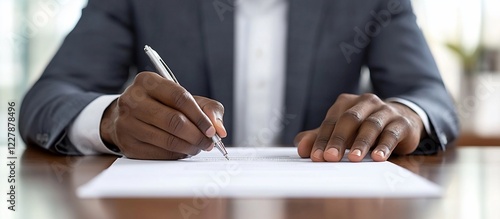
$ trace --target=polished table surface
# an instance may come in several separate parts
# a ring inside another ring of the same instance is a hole
[[[391,157],[391,161],[442,186],[444,193],[442,198],[405,198],[401,199],[383,198],[361,199],[357,198],[325,199],[238,199],[226,198],[204,199],[200,198],[136,199],[80,199],[74,194],[77,188],[90,180],[112,164],[116,157],[108,156],[97,156],[77,157],[53,155],[35,148],[19,149],[17,184],[17,211],[10,215],[16,218],[49,218],[53,219],[82,218],[253,218],[421,218],[500,218],[500,147],[456,147],[434,156],[413,156]]]

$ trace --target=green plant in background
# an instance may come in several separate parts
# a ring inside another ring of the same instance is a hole
[[[478,32],[479,36],[478,37],[479,41],[477,42],[477,46],[471,51],[467,49],[464,45],[460,43],[461,40],[456,41],[458,42],[446,43],[446,47],[458,55],[461,63],[464,76],[469,79],[479,72],[478,64],[481,58],[481,56],[485,50],[484,42],[483,41],[484,37],[485,25],[485,0],[480,0],[476,3],[480,6],[479,28]],[[460,40],[462,37],[464,37],[459,34],[464,34],[461,29],[461,25],[459,25],[459,31],[458,29],[459,37]],[[465,16],[468,14],[461,14],[461,16]]]
[[[478,71],[477,67],[481,53],[485,50],[483,46],[479,46],[474,49],[474,51],[470,52],[465,49],[461,44],[455,43],[448,43],[447,42],[446,47],[452,51],[456,54],[457,54],[460,59],[461,65],[462,63],[463,72],[466,77],[468,76],[472,76]]]

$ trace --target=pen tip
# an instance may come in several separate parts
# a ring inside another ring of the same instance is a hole
[[[150,50],[151,47],[147,45],[144,46],[144,51],[146,51]]]
[[[227,160],[229,161],[229,159],[227,155],[224,155]]]

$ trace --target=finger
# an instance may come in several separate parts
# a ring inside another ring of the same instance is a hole
[[[350,107],[350,103],[355,97],[355,95],[345,94],[341,94],[337,99],[333,105],[329,110],[324,120],[319,128],[317,136],[310,154],[311,160],[316,161],[324,161],[324,152],[331,135],[336,125],[337,121],[341,114],[344,110]]]
[[[325,161],[324,158],[324,152],[330,136],[333,131],[337,121],[338,116],[337,115],[339,110],[335,109],[337,110],[333,110],[332,114],[327,117],[322,123],[318,131],[317,132],[316,138],[313,144],[312,148],[309,153],[310,153],[311,160],[321,162],[321,161]]]
[[[297,135],[294,140],[294,143],[297,148],[299,156],[303,158],[307,158],[310,157],[312,148],[315,141],[317,137],[316,130],[312,130],[308,131],[302,132]]]
[[[180,138],[192,145],[199,146],[199,149],[206,150],[207,143],[209,140],[187,117],[180,112],[174,109],[164,105],[151,98],[146,98],[142,103],[143,107],[139,107],[134,115],[138,119],[146,123],[154,126],[162,130]]]
[[[335,128],[329,139],[324,157],[325,160],[330,161],[336,162],[341,160],[344,154],[346,148],[350,147],[354,139],[358,132],[358,130],[363,121],[377,109],[381,103],[376,103],[377,97],[374,95],[370,95],[366,94],[359,97],[359,102],[344,112],[339,119]],[[354,151],[355,154],[361,151]]]
[[[150,96],[167,106],[174,108],[182,113],[201,131],[208,137],[212,137],[216,131],[209,118],[205,115],[192,96],[187,90],[174,82],[163,78],[156,74],[152,73],[139,73],[134,81],[134,83],[142,84],[151,81],[151,77],[157,80],[160,85],[155,87],[155,89],[148,89],[147,91]]]
[[[208,138],[204,138],[207,140],[202,145],[198,145],[194,146],[187,142],[169,133],[150,125],[136,119],[131,119],[127,121],[128,127],[128,133],[133,137],[139,141],[153,145],[169,151],[185,154],[194,155],[198,154],[200,151],[200,147],[206,150],[211,146],[211,142]]]
[[[174,160],[183,159],[189,156],[181,153],[172,152],[144,142],[137,141],[137,142],[130,146],[128,150],[123,154],[128,158],[135,159],[158,160]]]
[[[421,118],[411,109],[404,105],[396,103],[387,103],[390,105],[397,111],[399,111],[402,116],[407,119],[401,120],[401,121],[406,128],[408,132],[405,138],[401,140],[401,141],[391,154],[395,154],[404,155],[409,154],[416,150],[420,141],[422,137],[426,135],[426,132]]]
[[[387,125],[382,132],[379,140],[376,147],[372,152],[371,156],[374,161],[386,161],[394,149],[406,136],[408,132],[405,126],[400,120],[406,118],[401,118],[394,121]]]
[[[349,155],[348,153],[348,158],[350,161],[357,162],[361,161],[366,155],[369,151],[372,146],[373,146],[386,125],[389,123],[391,116],[386,114],[388,113],[382,110],[376,112],[365,119],[360,128],[351,148]]]
[[[216,130],[220,137],[224,138],[227,136],[227,132],[223,124],[223,121],[224,107],[220,102],[203,97],[197,96],[194,97],[194,98],[202,110],[208,117],[214,126]]]

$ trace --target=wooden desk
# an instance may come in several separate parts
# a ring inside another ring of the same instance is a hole
[[[23,155],[18,159],[21,164],[18,170],[17,209],[15,214],[19,218],[49,218],[54,219],[83,218],[217,218],[364,218],[437,218],[500,218],[500,147],[460,147],[436,156],[411,156],[391,158],[391,161],[443,186],[444,190],[444,198],[392,199],[381,198],[373,199],[229,199],[224,198],[207,200],[199,199],[80,199],[74,195],[76,188],[94,177],[112,163],[115,158],[110,156],[92,157],[77,157],[55,156],[32,148],[17,152]],[[184,217],[178,207],[183,206],[198,206],[191,209],[197,214]]]
[[[462,132],[459,137],[455,143],[455,145],[460,146],[476,145],[477,146],[496,146],[500,145],[500,136],[482,136],[476,133],[466,132]]]

